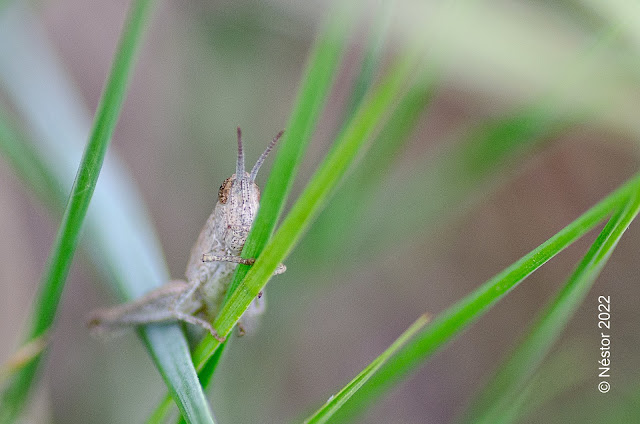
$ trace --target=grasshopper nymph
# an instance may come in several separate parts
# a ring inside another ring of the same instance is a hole
[[[182,321],[203,327],[220,341],[225,340],[217,334],[211,323],[218,313],[238,263],[250,265],[254,263],[255,259],[244,259],[239,257],[259,207],[260,192],[255,180],[258,171],[266,158],[283,133],[279,132],[259,158],[250,173],[245,172],[243,147],[240,128],[237,128],[238,153],[236,172],[224,181],[220,187],[216,205],[200,234],[192,250],[185,274],[186,280],[171,281],[132,302],[107,309],[101,309],[93,312],[89,325],[98,333],[123,327],[174,321]],[[265,300],[261,293],[252,303],[238,324],[240,332],[244,332],[242,323],[250,320],[264,311]],[[283,273],[287,268],[281,263],[274,274]]]

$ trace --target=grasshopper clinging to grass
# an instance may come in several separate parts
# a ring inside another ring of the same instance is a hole
[[[100,333],[124,327],[175,321],[183,321],[204,328],[220,341],[225,340],[217,334],[211,323],[218,313],[232,279],[238,263],[252,265],[256,259],[246,259],[239,257],[259,207],[260,191],[255,182],[256,175],[264,161],[282,134],[282,131],[273,139],[249,173],[245,172],[243,147],[240,127],[237,131],[238,155],[235,174],[225,180],[220,187],[216,205],[200,234],[192,250],[185,274],[186,280],[171,281],[154,290],[137,300],[110,308],[93,311],[89,324],[95,332]],[[265,300],[261,293],[252,303],[238,323],[241,334],[244,332],[243,323],[249,323],[264,311]],[[283,273],[287,268],[281,263],[274,274]]]

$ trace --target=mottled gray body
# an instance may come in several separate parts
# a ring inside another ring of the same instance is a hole
[[[218,193],[218,200],[212,212],[193,247],[185,273],[186,281],[171,281],[137,300],[126,304],[107,309],[97,310],[92,315],[90,326],[99,334],[122,327],[179,320],[203,327],[215,337],[220,339],[211,324],[219,312],[238,263],[251,265],[255,259],[242,259],[240,255],[250,229],[259,208],[260,192],[254,181],[260,166],[283,132],[276,136],[258,160],[250,173],[244,172],[244,158],[240,131],[238,127],[238,159],[235,173],[223,182]],[[242,333],[245,327],[253,327],[256,317],[264,311],[264,297],[261,295],[253,301],[239,323]],[[281,264],[275,274],[283,273],[286,268]]]
[[[203,256],[207,254],[216,257],[239,257],[256,214],[259,206],[259,189],[256,184],[248,180],[249,174],[245,173],[245,179],[238,180],[235,173],[224,182],[220,189],[217,203],[200,234],[191,252],[185,275],[188,281],[194,285],[200,293],[200,297],[204,302],[205,315],[209,321],[213,320],[216,316],[232,279],[237,263],[218,261],[203,261]],[[258,299],[252,303],[251,308],[246,315],[255,315],[254,310],[260,310],[264,299]],[[249,187],[242,186],[250,183]]]

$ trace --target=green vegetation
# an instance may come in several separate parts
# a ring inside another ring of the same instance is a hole
[[[452,235],[451,225],[528,167],[536,153],[552,154],[560,138],[590,126],[632,138],[640,136],[634,98],[637,70],[617,49],[637,53],[635,10],[584,4],[579,12],[562,6],[523,6],[529,21],[510,8],[497,10],[480,2],[453,2],[430,15],[433,26],[415,25],[423,9],[402,4],[381,8],[369,23],[365,11],[352,5],[330,9],[306,53],[305,72],[295,71],[297,92],[285,109],[289,120],[262,193],[261,207],[242,254],[246,258],[257,258],[254,266],[239,265],[223,307],[212,325],[229,339],[223,344],[208,335],[191,347],[180,325],[146,326],[137,331],[169,391],[149,416],[148,423],[167,422],[177,405],[182,423],[214,423],[214,416],[256,418],[260,403],[251,397],[249,389],[282,377],[267,374],[281,353],[277,348],[253,353],[254,369],[266,372],[243,379],[242,369],[224,369],[227,362],[247,354],[229,340],[239,319],[268,282],[279,263],[292,261],[295,281],[283,279],[277,290],[295,293],[276,309],[305,311],[311,304],[298,293],[318,294],[340,285],[337,275],[346,270],[376,269],[378,259],[418,255],[429,234]],[[0,371],[4,386],[0,399],[0,422],[14,422],[24,410],[45,361],[66,279],[78,244],[82,246],[101,278],[126,302],[171,279],[160,244],[132,180],[117,166],[100,171],[126,95],[153,1],[133,0],[72,187],[68,167],[60,158],[70,155],[65,130],[51,129],[49,144],[42,118],[58,106],[69,115],[83,107],[48,94],[42,86],[25,84],[30,74],[11,73],[11,64],[40,60],[37,69],[50,74],[55,87],[71,85],[68,74],[55,84],[59,68],[35,47],[16,29],[28,26],[17,18],[0,35],[0,76],[8,101],[0,105],[0,154],[34,197],[61,221],[35,299],[23,344]],[[565,282],[476,397],[462,416],[463,422],[508,423],[527,418],[573,385],[585,382],[584,367],[562,366],[587,350],[577,343],[559,354],[552,352],[640,208],[640,174],[635,175],[597,202],[552,235],[539,233],[543,243],[529,252],[428,320],[425,314],[385,348],[369,349],[382,354],[371,360],[357,358],[361,368],[312,405],[297,405],[295,414],[310,423],[352,422],[381,403],[381,399],[467,330],[547,262],[600,226],[600,233]],[[239,17],[224,9],[179,17],[192,20],[185,37],[210,39],[215,46],[195,47],[184,56],[207,64],[206,49],[216,50],[209,64],[216,83],[189,88],[204,98],[220,107],[228,91],[250,80],[251,97],[256,74],[271,81],[271,73],[256,73],[245,82],[232,64],[271,63],[268,57],[279,45],[260,45],[262,37],[287,38],[291,52],[297,41],[286,24],[282,33],[265,31],[264,22],[286,23],[293,19],[261,5]],[[435,118],[429,113],[446,99],[458,109],[451,83],[463,80],[472,94],[501,104],[447,133],[437,147],[415,145]],[[196,186],[184,170],[196,174],[200,164],[191,144],[163,145],[159,141],[153,147],[171,163],[158,165],[151,153],[148,161],[167,187],[167,204],[183,186],[206,197],[210,208],[217,186],[209,181]],[[186,140],[207,126],[196,117],[215,115],[204,102],[183,112]],[[248,391],[207,402],[205,391],[209,387],[225,389],[230,379]],[[390,271],[384,278],[399,298],[416,295],[403,285],[408,276]],[[178,204],[170,215],[153,215],[163,225],[178,218],[190,223],[188,205]],[[555,373],[564,375],[567,384],[540,392],[533,388]],[[567,24],[558,35],[537,27],[552,17]],[[285,332],[263,336],[274,345],[295,341]],[[322,346],[337,352],[350,350],[327,337]],[[227,140],[206,148],[224,159]],[[82,133],[69,118],[61,120],[69,135]],[[298,391],[300,382],[284,382],[290,392]],[[99,370],[86,370],[95,382],[100,381]],[[401,321],[404,311],[395,305],[394,318]],[[432,316],[429,298],[419,304]],[[141,418],[151,410],[153,398],[140,413]],[[630,397],[637,396],[637,385],[629,385]],[[474,18],[486,24],[483,29],[472,25]],[[189,84],[203,77],[199,75],[185,77]],[[337,321],[336,332],[351,324]],[[250,96],[239,96],[250,110]],[[310,376],[303,383],[311,388],[315,381]],[[230,111],[241,108],[228,99]],[[354,304],[352,314],[365,313]],[[25,42],[23,49],[6,48]],[[626,415],[639,414],[637,406]],[[365,22],[364,36],[357,29]]]

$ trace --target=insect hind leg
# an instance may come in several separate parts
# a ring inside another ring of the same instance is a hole
[[[182,321],[205,328],[209,332],[220,342],[225,338],[220,337],[210,323],[201,318],[192,315],[202,308],[202,303],[194,300],[179,302],[185,293],[189,291],[192,285],[184,281],[172,281],[140,298],[129,303],[110,308],[95,311],[90,318],[89,326],[94,334],[102,336],[127,327],[157,323],[164,323],[174,321]]]

